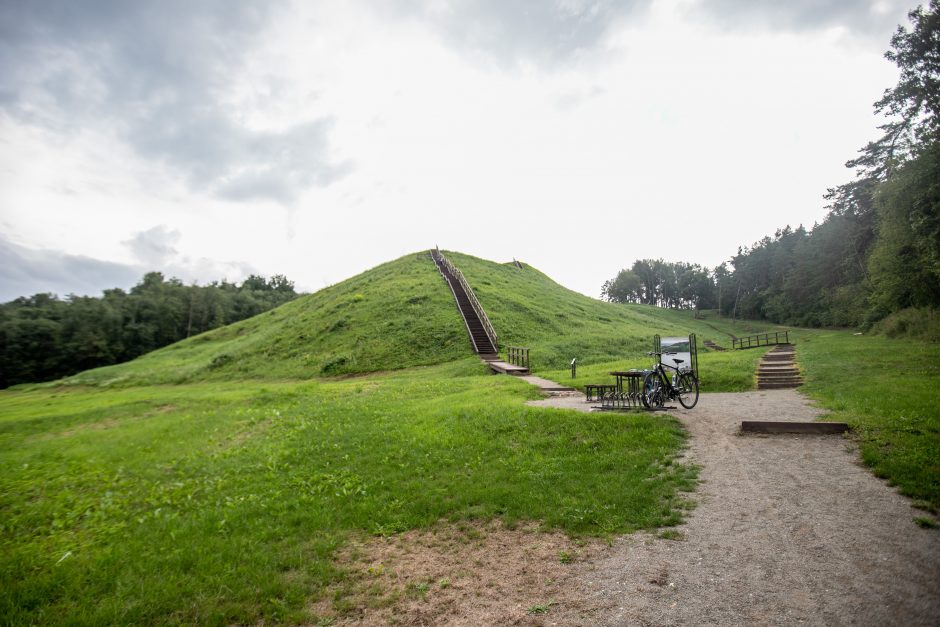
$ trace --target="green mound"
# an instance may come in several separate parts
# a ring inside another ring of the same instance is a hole
[[[347,280],[291,302],[267,313],[178,342],[128,363],[87,371],[64,380],[73,384],[144,384],[255,378],[308,378],[389,370],[454,361],[469,354],[468,336],[450,291],[426,251],[388,262]]]
[[[411,254],[247,320],[196,336],[156,351],[128,363],[87,371],[64,380],[67,384],[130,385],[242,379],[300,379],[358,374],[445,363],[473,357],[471,345],[449,289],[427,252]],[[445,254],[463,271],[499,333],[500,345],[530,346],[534,372],[564,369],[574,356],[583,365],[638,359],[646,362],[652,334],[684,335],[694,331],[702,339],[728,344],[727,335],[684,311],[673,311],[647,306],[606,303],[566,289],[530,266],[497,263],[450,251]]]

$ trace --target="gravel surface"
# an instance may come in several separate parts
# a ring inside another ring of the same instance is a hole
[[[574,566],[566,583],[579,601],[558,605],[545,620],[546,624],[623,625],[796,625],[940,625],[940,530],[917,527],[912,518],[925,514],[912,508],[909,501],[858,464],[858,452],[851,440],[840,436],[808,436],[800,435],[746,436],[739,434],[740,420],[813,420],[820,412],[794,389],[731,394],[703,394],[694,410],[671,410],[686,426],[691,434],[688,460],[701,466],[698,506],[680,528],[681,540],[664,540],[645,533],[618,538],[612,548]],[[532,403],[589,410],[582,396],[563,395]]]

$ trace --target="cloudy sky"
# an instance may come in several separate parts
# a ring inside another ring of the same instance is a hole
[[[449,0],[301,1],[163,0],[156,2],[113,0],[0,0],[0,301],[41,291],[94,294],[109,286],[129,287],[148,269],[186,280],[241,279],[249,273],[284,274],[310,292],[391,259],[436,245],[498,261],[526,260],[570,288],[596,297],[603,281],[637,258],[653,256],[717,266],[736,251],[787,224],[810,226],[825,215],[823,193],[852,177],[842,164],[878,134],[871,104],[897,80],[894,67],[882,57],[892,33],[914,4],[892,0]]]

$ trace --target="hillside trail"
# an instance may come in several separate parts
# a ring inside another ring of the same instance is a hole
[[[912,508],[908,499],[860,465],[857,448],[851,440],[840,436],[775,435],[765,436],[739,435],[740,420],[812,420],[821,412],[795,390],[770,390],[753,392],[703,394],[694,410],[670,410],[691,433],[684,461],[699,465],[701,484],[692,497],[698,504],[678,530],[682,538],[670,541],[651,534],[634,534],[616,539],[612,547],[574,565],[565,581],[568,593],[546,618],[545,624],[582,625],[939,625],[940,617],[940,530],[919,528],[911,519],[923,513]],[[533,401],[529,404],[590,410],[584,399],[569,395]]]

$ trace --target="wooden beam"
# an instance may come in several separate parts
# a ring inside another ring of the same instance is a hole
[[[741,432],[773,434],[782,434],[786,433],[797,434],[838,434],[846,432],[848,428],[847,423],[833,422],[795,422],[773,421],[741,421]]]

